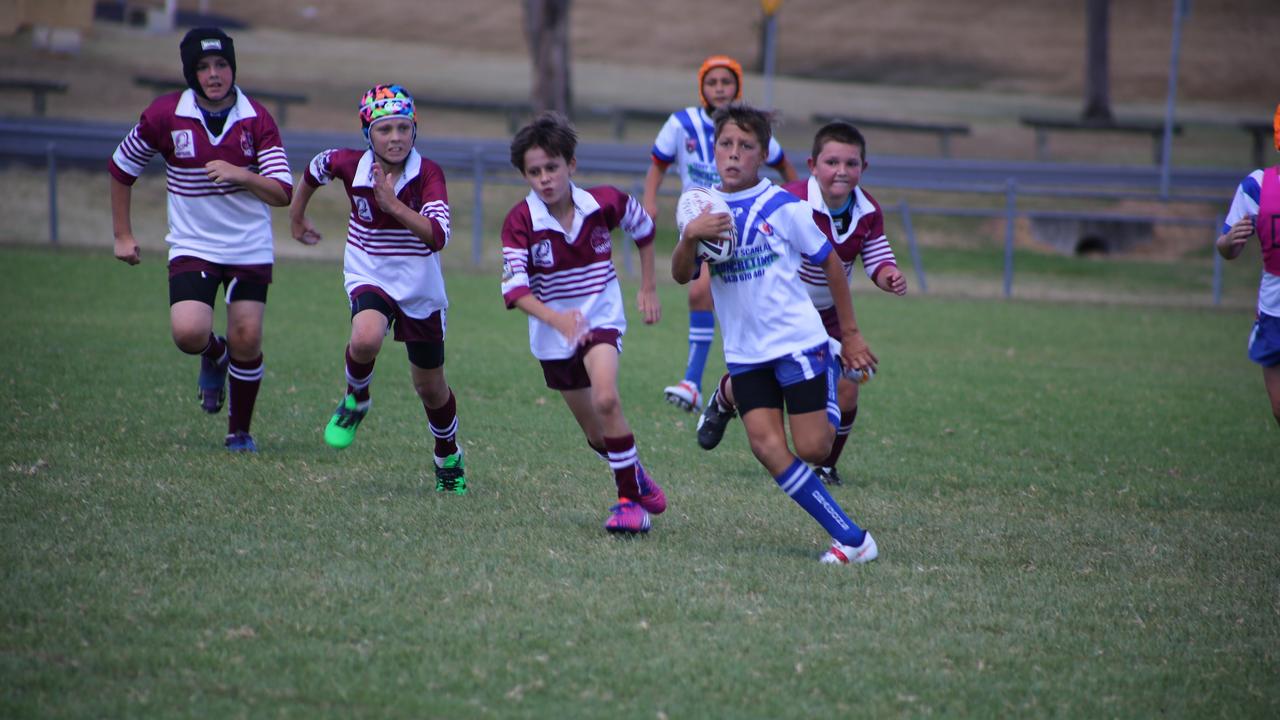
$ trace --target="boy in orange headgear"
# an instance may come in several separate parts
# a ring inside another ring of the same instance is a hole
[[[713,55],[703,62],[697,73],[699,104],[673,113],[658,134],[652,149],[653,162],[646,175],[642,204],[651,217],[657,218],[657,195],[667,169],[676,164],[682,182],[682,191],[695,187],[712,187],[720,182],[714,155],[714,126],[710,117],[716,110],[742,99],[742,67],[735,59],[722,55]],[[689,350],[685,374],[682,380],[664,389],[665,398],[674,405],[691,412],[700,412],[702,403],[701,382],[715,329],[715,319],[709,286],[709,275],[705,274],[689,284]],[[798,176],[775,139],[770,139],[765,163],[779,171],[785,183],[794,180]]]
[[[1249,239],[1256,234],[1260,242],[1263,266],[1254,326],[1249,338],[1248,353],[1250,359],[1262,366],[1264,382],[1275,418],[1280,424],[1280,165],[1255,170],[1240,183],[1216,243],[1216,249],[1227,261],[1238,257]],[[1273,120],[1275,149],[1280,152],[1280,105]]]

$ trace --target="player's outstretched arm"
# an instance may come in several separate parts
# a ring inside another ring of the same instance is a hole
[[[312,196],[317,188],[312,186],[304,179],[297,187],[289,207],[290,228],[292,237],[297,241],[305,245],[314,245],[322,240],[321,234],[314,226],[306,215],[306,209]]]
[[[1243,249],[1244,245],[1254,234],[1254,220],[1252,216],[1245,216],[1231,226],[1227,232],[1217,238],[1215,246],[1219,254],[1227,260],[1232,260],[1239,256]]]
[[[132,266],[140,263],[140,252],[132,231],[131,222],[131,187],[111,177],[110,182],[110,196],[112,215],[114,242],[114,257]]]
[[[835,252],[830,252],[823,261],[823,267],[842,331],[841,344],[842,359],[846,368],[875,369],[878,360],[869,348],[858,327],[852,303],[851,295],[841,261]]]

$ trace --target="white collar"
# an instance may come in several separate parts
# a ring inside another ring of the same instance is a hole
[[[807,186],[807,200],[812,209],[832,216],[832,209],[828,208],[826,204],[816,177],[811,174]],[[865,207],[869,204],[860,186],[855,186],[852,193],[852,203],[850,207],[851,214],[856,218],[866,213],[860,211],[859,208]]]
[[[757,185],[732,193],[726,193],[719,187],[715,188],[723,197],[726,202],[740,201],[757,195],[769,189],[774,183],[768,178],[761,178]]]
[[[569,234],[551,214],[546,204],[532,189],[526,197],[526,203],[530,212],[533,230],[557,230],[563,232],[568,240],[572,240]],[[582,217],[588,216],[600,209],[600,205],[593,195],[570,182],[571,193],[576,215]]]
[[[237,86],[234,87],[237,98],[227,117],[227,126],[238,120],[255,117],[256,113],[246,94]],[[195,91],[189,88],[181,94],[175,113],[179,116],[197,119],[203,119],[203,114],[197,104]]]
[[[421,170],[422,157],[415,148],[412,148],[404,163],[404,169],[397,181],[393,192],[398,195],[403,188],[420,174]],[[359,160],[352,182],[352,187],[373,187],[373,176],[372,172],[375,160],[372,150],[366,150]]]

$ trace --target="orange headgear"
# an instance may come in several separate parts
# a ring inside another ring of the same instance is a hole
[[[1280,151],[1280,105],[1277,106],[1273,121],[1274,139],[1275,150]]]
[[[742,99],[742,91],[743,71],[739,62],[730,57],[723,55],[713,55],[704,60],[698,71],[696,93],[701,105],[706,106],[707,102],[702,91],[703,83],[707,73],[716,68],[725,68],[734,74],[737,82],[737,89],[733,100],[737,101]]]

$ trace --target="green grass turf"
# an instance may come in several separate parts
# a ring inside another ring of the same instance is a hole
[[[451,273],[447,372],[456,392],[472,490],[465,498],[435,494],[429,469],[431,442],[400,345],[389,344],[377,366],[373,410],[353,447],[339,454],[322,445],[321,430],[340,394],[347,317],[338,265],[289,261],[277,265],[265,330],[266,375],[254,424],[260,455],[230,457],[220,447],[226,419],[203,416],[194,395],[197,365],[169,342],[164,267],[154,252],[135,269],[98,254],[6,248],[0,398],[5,411],[0,439],[0,717],[820,717],[1171,716],[1274,717],[1280,710],[1280,433],[1270,415],[1258,368],[1243,357],[1250,312],[888,296],[859,286],[856,308],[882,371],[867,387],[834,496],[879,539],[882,559],[861,568],[819,566],[825,536],[753,460],[737,421],[714,454],[696,448],[693,418],[662,403],[660,389],[681,374],[686,327],[682,289],[663,285],[664,322],[627,333],[620,392],[646,464],[664,484],[672,506],[648,537],[624,541],[602,532],[613,484],[528,352],[524,317],[502,309],[496,274]],[[723,368],[716,348],[707,380]]]

